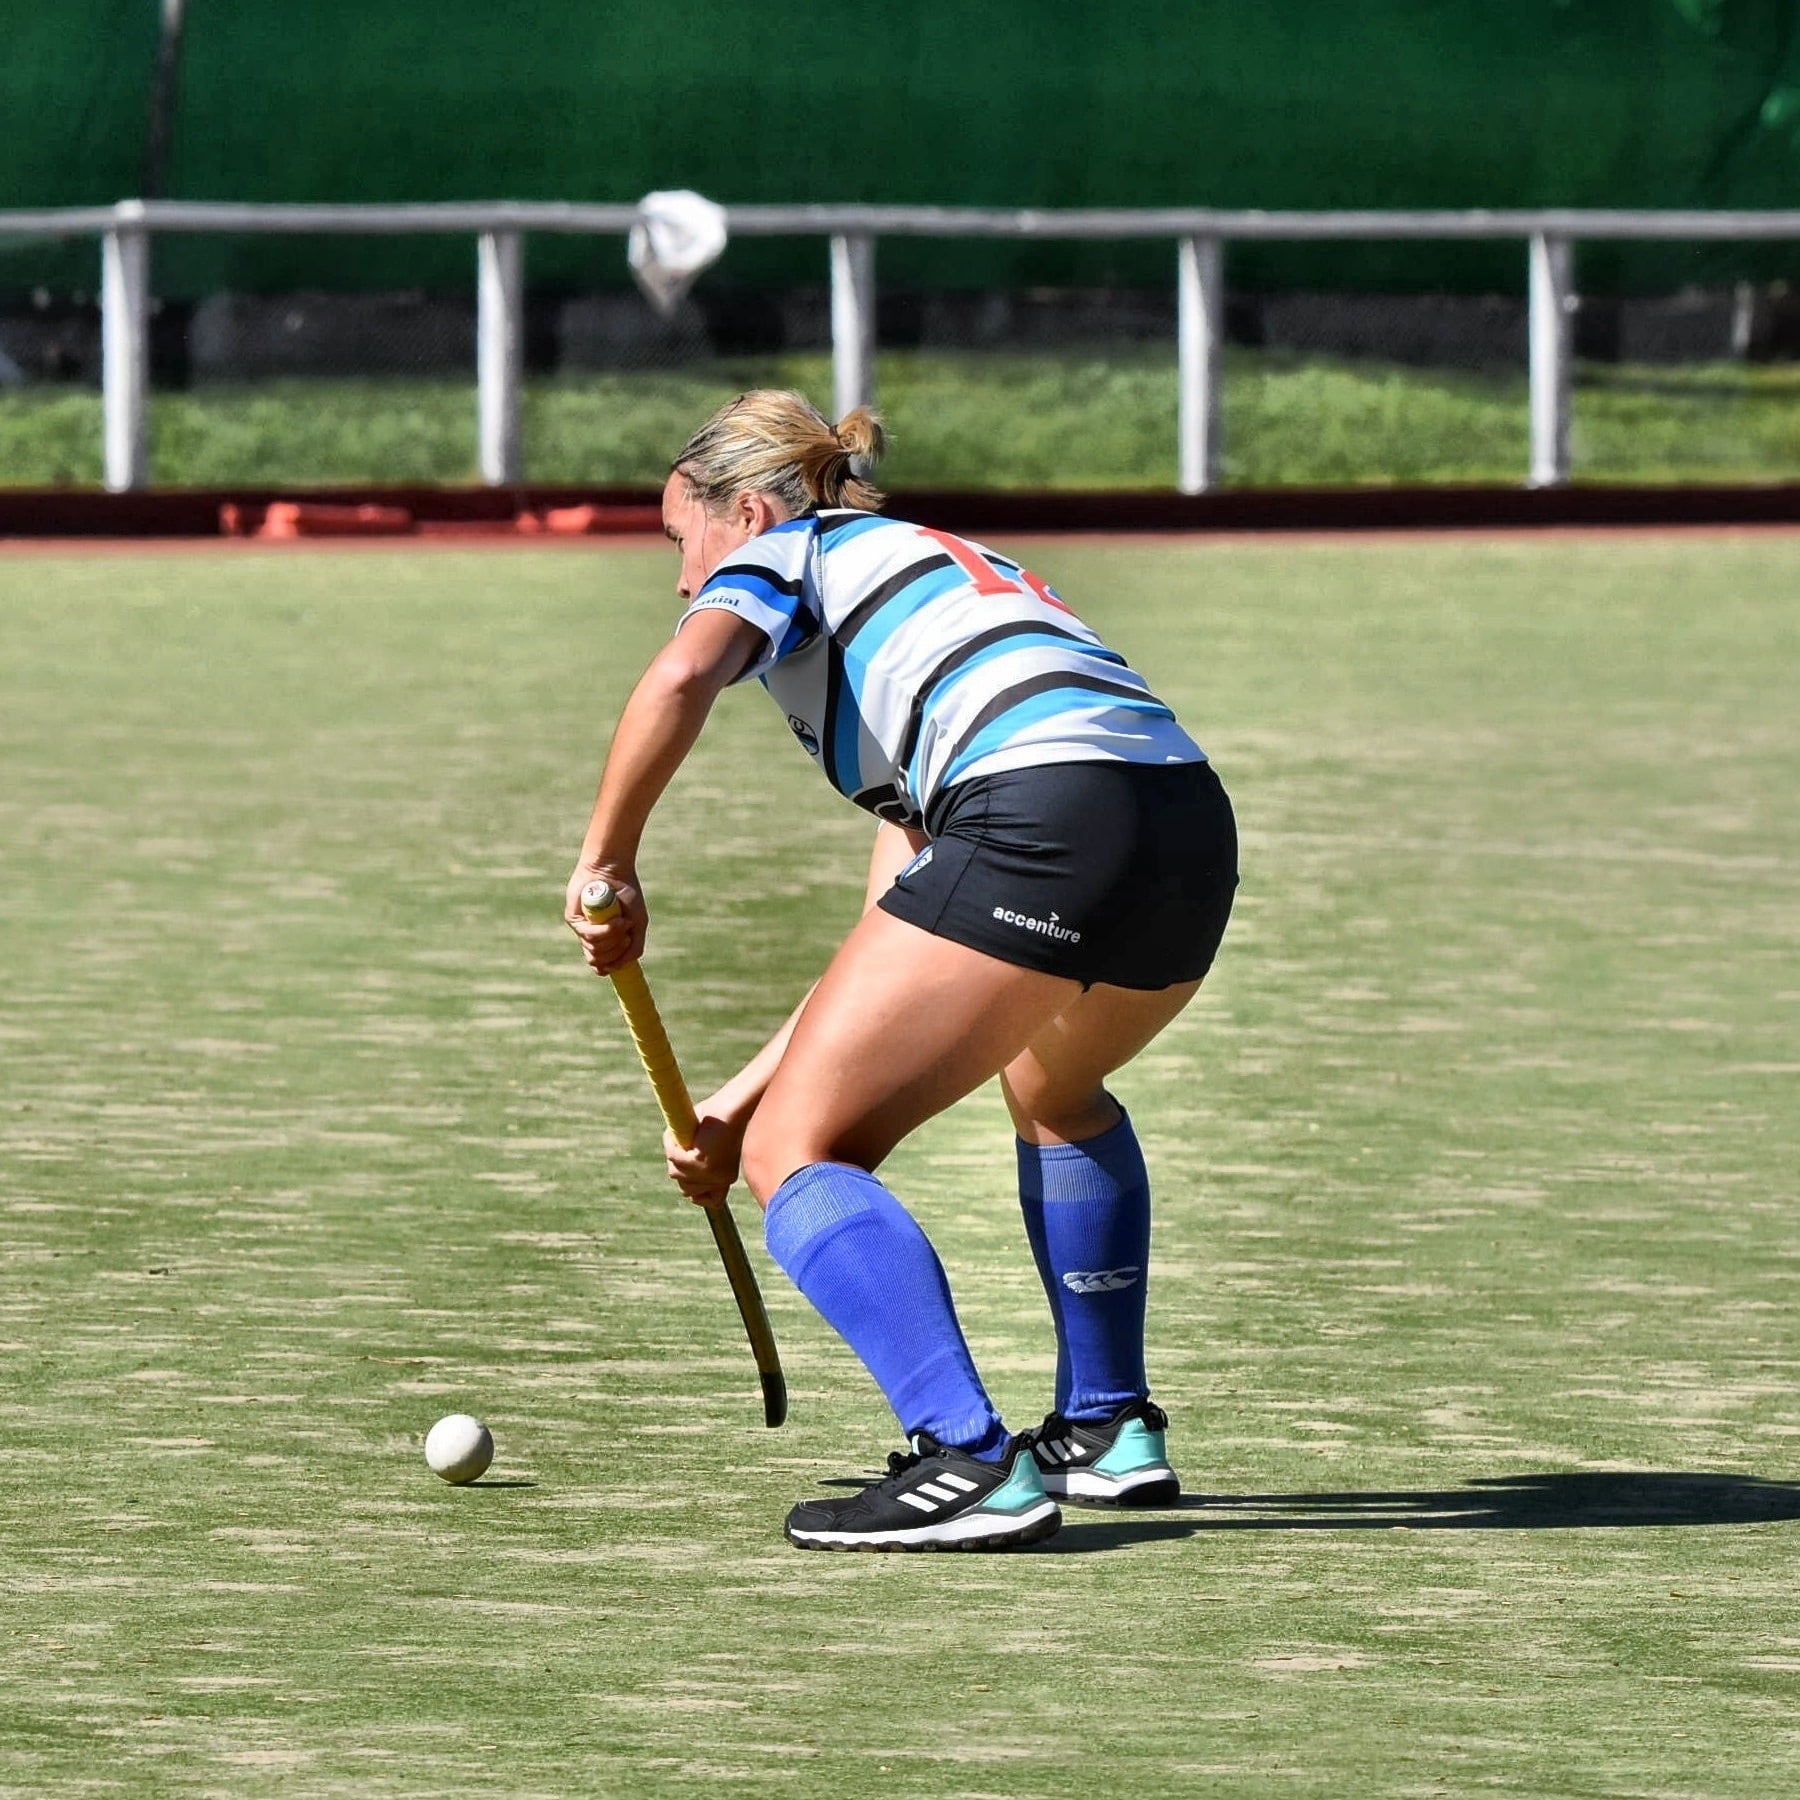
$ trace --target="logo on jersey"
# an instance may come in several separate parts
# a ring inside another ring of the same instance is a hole
[[[1056,912],[1052,911],[1047,920],[1036,918],[996,905],[991,912],[994,919],[1049,938],[1059,942],[1079,943],[1083,935],[1080,931],[1062,925]]]
[[[817,757],[820,751],[819,739],[814,731],[806,722],[795,715],[789,714],[786,721],[795,735],[808,754]]]
[[[1114,1269],[1094,1271],[1070,1271],[1061,1277],[1062,1284],[1075,1294],[1089,1294],[1122,1290],[1136,1284],[1140,1271],[1139,1266],[1126,1266]]]

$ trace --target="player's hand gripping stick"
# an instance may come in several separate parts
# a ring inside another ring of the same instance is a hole
[[[670,1131],[685,1148],[693,1146],[698,1122],[689,1093],[640,964],[634,961],[613,971],[610,977],[643,1066]],[[766,1424],[772,1428],[783,1424],[787,1408],[785,1380],[766,1309],[727,1200],[703,1206],[755,1357],[761,1382]],[[612,887],[601,879],[586,884],[581,893],[582,912],[591,923],[606,923],[622,910]]]

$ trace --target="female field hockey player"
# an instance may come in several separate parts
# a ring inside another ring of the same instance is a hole
[[[764,1050],[698,1109],[702,1128],[691,1152],[666,1139],[670,1174],[689,1198],[716,1203],[740,1172],[764,1208],[768,1251],[864,1362],[911,1443],[864,1492],[797,1504],[785,1527],[794,1545],[826,1549],[981,1549],[1036,1542],[1060,1524],[1058,1501],[1164,1505],[1179,1493],[1144,1367],[1150,1204],[1144,1164],[1130,1120],[1103,1083],[1185,1007],[1214,959],[1237,882],[1231,805],[1204,754],[1142,680],[1027,569],[969,541],[876,514],[883,498],[861,474],[883,448],[876,418],[860,408],[835,429],[797,394],[759,390],[708,419],[675,459],[662,501],[665,529],[679,550],[680,626],[636,686],[617,725],[565,911],[602,976],[642,954],[648,917],[635,866],[646,820],[725,687],[758,677],[834,788],[878,817],[865,912],[813,990]],[[1020,1202],[1059,1348],[1054,1409],[1039,1429],[1009,1435],[974,1367],[937,1252],[875,1171],[906,1134],[997,1074],[1016,1129]],[[578,896],[596,876],[611,882],[624,912],[606,925],[586,922]]]

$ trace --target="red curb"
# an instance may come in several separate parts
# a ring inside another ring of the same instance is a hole
[[[1124,490],[1036,491],[904,490],[894,497],[894,509],[923,524],[976,533],[1349,533],[1800,525],[1800,482],[1751,486],[1677,486],[1580,485],[1554,489],[1470,486],[1230,490],[1198,496]],[[514,534],[537,521],[537,543],[568,532],[581,537],[659,531],[659,495],[646,488],[366,487],[293,489],[174,489],[117,495],[81,490],[0,489],[0,538],[217,538],[226,507],[236,507],[240,528],[254,529],[274,506],[395,509],[409,514],[421,533]]]

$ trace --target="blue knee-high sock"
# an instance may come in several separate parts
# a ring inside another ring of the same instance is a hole
[[[1070,1419],[1100,1419],[1148,1392],[1144,1363],[1145,1306],[1150,1224],[1149,1182],[1136,1134],[1122,1108],[1120,1122],[1102,1135],[1077,1143],[1039,1146],[1017,1144],[1020,1197],[1027,1233],[1050,1306],[1057,1340],[1056,1408]]]
[[[828,1162],[809,1165],[789,1176],[771,1199],[764,1219],[768,1250],[813,1305],[856,1352],[885,1394],[909,1439],[921,1431],[979,1457],[998,1458],[1008,1437],[975,1369],[961,1329],[941,1262],[920,1226],[873,1174],[849,1165]]]

